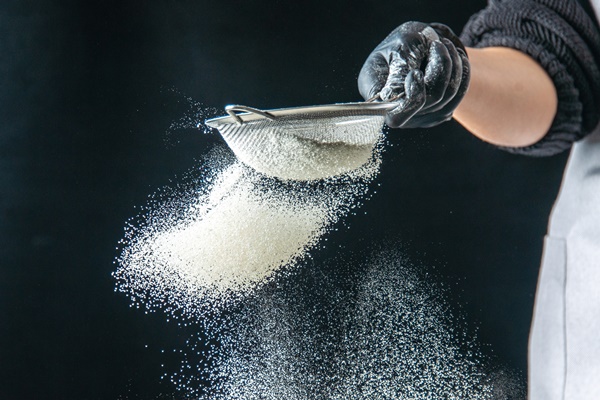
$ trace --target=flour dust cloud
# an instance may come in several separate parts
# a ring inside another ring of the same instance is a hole
[[[475,336],[455,314],[445,298],[445,290],[428,272],[425,266],[412,263],[403,256],[397,245],[375,251],[370,255],[343,256],[327,262],[332,265],[316,265],[308,260],[292,279],[281,280],[278,285],[266,286],[221,320],[218,327],[212,333],[213,346],[209,350],[197,351],[207,339],[203,334],[189,338],[179,370],[165,374],[187,397],[204,399],[350,399],[524,399],[524,387],[515,374],[497,367],[481,353]]]

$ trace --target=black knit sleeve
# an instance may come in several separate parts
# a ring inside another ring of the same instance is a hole
[[[550,130],[540,141],[530,146],[503,148],[511,152],[536,156],[548,156],[564,151],[595,128],[600,118],[600,35],[593,19],[575,0],[491,0],[485,9],[471,17],[460,38],[466,46],[478,48],[496,46],[510,47],[524,52],[536,60],[548,73],[555,85],[559,100],[557,113]]]

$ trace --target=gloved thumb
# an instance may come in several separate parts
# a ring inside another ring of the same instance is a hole
[[[402,126],[424,106],[426,99],[426,92],[423,72],[419,70],[411,70],[407,75],[404,81],[405,95],[398,100],[398,106],[390,111],[386,117],[386,124],[394,129]]]
[[[409,70],[405,61],[397,51],[391,51],[390,54],[388,76],[385,85],[381,90],[379,96],[382,101],[390,101],[395,98],[404,93],[405,80]]]

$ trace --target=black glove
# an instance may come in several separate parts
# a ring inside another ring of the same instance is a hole
[[[445,25],[433,23],[407,22],[398,27],[383,40],[368,57],[359,74],[358,85],[360,93],[365,100],[375,99],[398,102],[398,107],[390,111],[386,118],[386,123],[391,127],[430,127],[451,119],[454,110],[462,99],[467,90],[470,76],[469,64],[465,49],[456,35]]]

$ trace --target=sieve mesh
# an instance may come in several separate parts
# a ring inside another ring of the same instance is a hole
[[[391,107],[383,103],[352,103],[340,105],[275,110],[259,114],[244,114],[240,116],[224,117],[207,121],[207,125],[217,128],[238,159],[258,171],[281,179],[302,180],[315,180],[347,173],[361,167],[371,159],[374,146],[381,139],[385,113]]]

